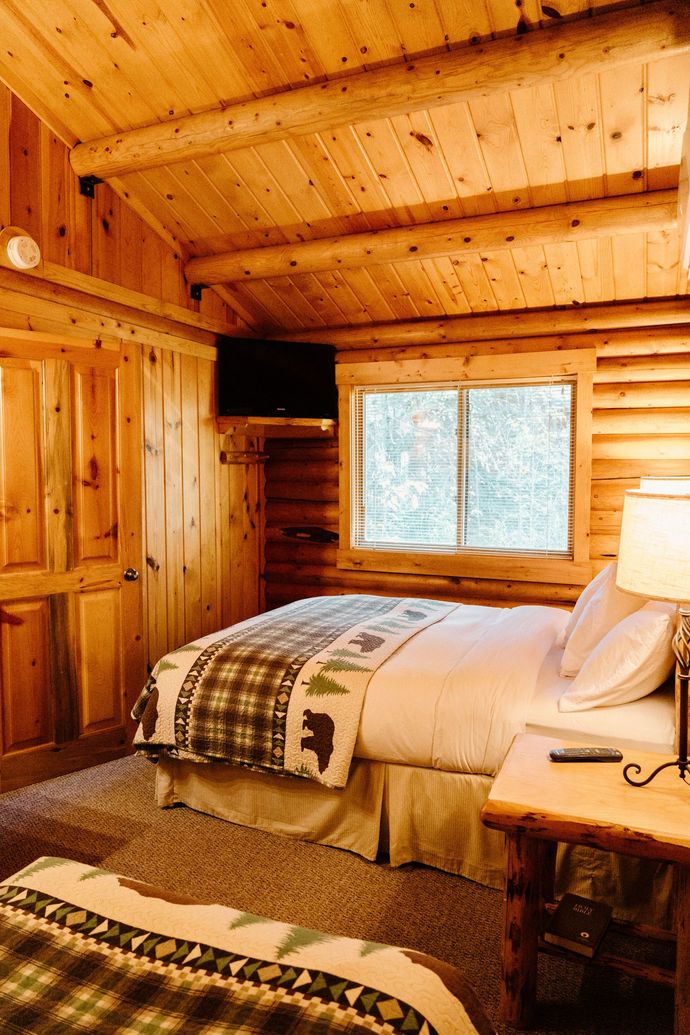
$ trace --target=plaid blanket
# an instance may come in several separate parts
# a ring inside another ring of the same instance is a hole
[[[346,785],[366,687],[375,670],[413,634],[453,612],[458,605],[424,599],[353,595],[311,598],[290,604],[172,652],[158,662],[132,713],[140,724],[133,743],[138,751],[156,759],[163,752],[198,761],[220,761],[310,778],[334,788]]]
[[[203,905],[92,866],[57,858],[42,858],[0,884],[0,1030],[6,1035],[62,1035],[97,1032],[101,1035],[251,1035],[298,1031],[303,1035],[358,1035],[365,1032],[414,1035],[490,1035],[493,1031],[464,978],[456,969],[419,952],[334,936],[216,905]]]

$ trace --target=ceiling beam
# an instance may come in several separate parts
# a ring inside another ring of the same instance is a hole
[[[189,259],[184,266],[188,282],[208,285],[320,272],[472,253],[522,248],[626,234],[676,229],[677,221],[677,190],[666,190],[483,215],[312,240],[299,243],[253,248]]]
[[[690,298],[668,300],[571,307],[545,310],[527,310],[502,313],[404,321],[354,326],[309,328],[276,334],[281,340],[318,341],[332,344],[341,349],[456,343],[557,335],[678,325],[690,326]]]
[[[80,143],[71,151],[70,160],[77,176],[94,175],[102,179],[282,139],[315,133],[373,118],[381,118],[450,104],[611,69],[629,62],[641,63],[690,50],[690,0],[655,0],[640,7],[584,18],[419,59],[346,76],[320,83]]]

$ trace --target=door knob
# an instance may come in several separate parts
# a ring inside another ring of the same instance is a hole
[[[139,579],[139,571],[133,567],[129,567],[123,572],[124,580],[129,582],[133,582]]]

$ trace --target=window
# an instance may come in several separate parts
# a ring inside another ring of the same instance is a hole
[[[425,363],[357,364],[354,370],[339,368],[341,387],[341,427],[350,426],[350,440],[343,486],[349,512],[343,514],[339,563],[346,567],[519,578],[578,582],[589,577],[587,538],[591,402],[591,350],[558,355],[548,353],[473,358],[477,378],[468,377],[467,362],[430,360]],[[457,376],[431,381],[420,380],[427,363],[431,374],[441,363],[443,372]],[[535,368],[535,376],[508,376],[516,368]],[[386,371],[396,374],[389,384],[384,381]]]

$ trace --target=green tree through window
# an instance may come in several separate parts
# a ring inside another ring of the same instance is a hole
[[[355,392],[355,445],[353,525],[354,545],[366,548],[409,547],[418,550],[456,551],[461,550],[545,553],[568,557],[572,544],[572,484],[574,409],[574,381],[528,384],[362,388]]]

